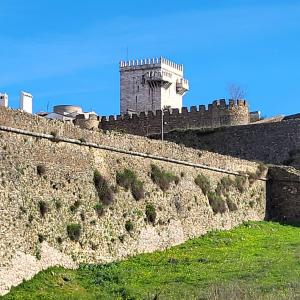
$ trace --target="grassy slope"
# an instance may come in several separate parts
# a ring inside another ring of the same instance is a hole
[[[101,266],[86,266],[76,271],[66,270],[59,268],[52,268],[35,276],[33,280],[26,282],[14,289],[3,299],[150,299],[249,299],[300,299],[300,283],[298,283],[300,276],[300,228],[289,226],[285,226],[275,223],[259,222],[261,223],[249,223],[227,232],[215,232],[208,234],[201,238],[191,240],[182,245],[175,247],[163,252],[141,255],[118,263]]]

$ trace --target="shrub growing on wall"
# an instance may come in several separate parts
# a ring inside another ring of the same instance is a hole
[[[151,167],[151,177],[152,181],[160,187],[162,191],[166,191],[169,189],[171,182],[174,182],[176,184],[178,184],[180,180],[179,177],[169,172],[167,172],[160,170],[160,168],[155,165],[152,164]]]
[[[243,175],[238,175],[240,176],[236,176],[235,181],[235,186],[238,190],[240,193],[244,193],[246,189],[247,178]]]
[[[231,177],[227,176],[225,178],[224,176],[218,184],[216,189],[216,193],[219,195],[226,195],[230,190],[230,188],[235,186],[235,182]]]
[[[229,211],[237,211],[238,209],[237,205],[228,197],[227,196],[226,201]]]
[[[142,182],[138,180],[136,180],[131,187],[131,191],[134,198],[134,199],[138,201],[139,200],[143,198],[144,198],[145,194],[144,188],[143,186],[143,182]]]
[[[67,231],[68,237],[71,239],[69,240],[75,241],[79,241],[79,239],[81,235],[81,225],[79,224],[74,223],[67,225]]]
[[[261,164],[260,164],[257,169],[256,172],[249,172],[248,175],[248,179],[251,186],[256,180],[257,180],[262,177],[265,172],[267,168],[265,165]]]
[[[62,203],[60,199],[54,199],[54,204],[56,209],[59,210],[61,209],[62,205]]]
[[[43,165],[38,165],[37,168],[37,173],[39,176],[43,176],[46,172],[46,167]]]
[[[99,217],[103,215],[104,211],[103,204],[101,203],[97,203],[94,207],[95,210],[98,216]]]
[[[116,181],[118,185],[122,186],[125,190],[129,190],[130,189],[133,196],[135,200],[139,200],[143,198],[144,198],[144,193],[145,195],[143,184],[144,183],[139,180],[138,180],[136,175],[133,171],[129,169],[126,169],[122,172],[117,172],[116,177]]]
[[[102,202],[103,204],[108,205],[112,203],[114,199],[114,195],[112,190],[107,181],[96,169],[94,172],[94,181],[95,187],[97,191],[99,198]]]
[[[129,219],[127,222],[126,220],[125,227],[126,231],[131,232],[133,229],[133,224]]]
[[[73,205],[70,206],[71,213],[72,211],[73,213],[77,211],[81,204],[81,201],[80,200],[76,200]]]
[[[44,235],[40,234],[38,234],[38,239],[41,244],[44,240],[45,242],[45,238],[46,239]]]
[[[59,142],[60,140],[60,138],[57,131],[51,131],[50,133],[52,136],[52,141],[55,142]]]
[[[76,200],[74,203],[75,210],[76,208],[77,210],[80,206],[82,204],[80,200]]]
[[[218,195],[214,192],[209,191],[207,195],[208,197],[209,203],[214,213],[221,213],[221,214],[226,212],[227,208],[226,207],[225,201]]]
[[[152,223],[155,223],[156,217],[156,211],[154,205],[150,203],[151,204],[147,204],[146,207],[145,211],[146,215],[148,221]]]
[[[208,178],[204,175],[203,174],[199,174],[195,179],[195,184],[200,187],[204,195],[206,195],[210,192],[211,188],[210,182]]]
[[[39,206],[39,210],[42,217],[44,217],[48,211],[49,209],[49,208],[48,204],[44,201],[39,201],[38,206]]]
[[[129,190],[134,182],[136,181],[136,176],[134,172],[132,170],[128,169],[124,169],[124,171],[122,172],[117,172],[116,177],[116,181],[118,185],[122,186],[125,190]]]

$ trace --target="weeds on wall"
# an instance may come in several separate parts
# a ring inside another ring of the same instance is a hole
[[[107,181],[99,172],[100,171],[96,170],[94,172],[94,181],[95,187],[97,191],[100,200],[104,205],[108,205],[114,202],[114,195],[112,190]]]
[[[28,217],[28,220],[30,224],[31,224],[34,218],[32,214],[31,213]]]
[[[128,169],[124,169],[124,171],[122,172],[117,172],[116,177],[116,181],[118,185],[123,187],[126,191],[130,189],[133,197],[137,201],[145,197],[145,193],[143,185],[143,184],[144,183],[139,180],[138,180],[136,175],[132,170]]]
[[[228,197],[226,197],[226,201],[229,211],[234,212],[232,211],[237,211],[238,209],[237,205]]]
[[[27,212],[27,210],[24,206],[20,206],[20,211],[22,214],[26,214]]]
[[[230,192],[231,187],[234,186],[235,186],[235,181],[229,176],[225,176],[227,177],[223,177],[218,184],[216,189],[216,193],[220,195],[225,195]]]
[[[233,202],[229,195],[229,193],[232,187],[236,188],[236,178],[235,180],[230,177],[231,176],[225,176],[227,177],[223,177],[218,184],[216,189],[215,191],[217,196],[220,197],[225,197],[227,206],[230,212],[231,211],[232,212],[238,210],[238,209],[237,205]],[[245,182],[242,182],[241,180],[241,190],[242,188],[244,189]]]
[[[146,205],[145,213],[148,221],[154,224],[156,219],[157,214],[156,213],[155,206],[151,203],[150,203]]]
[[[57,131],[51,131],[50,133],[52,136],[52,141],[57,143],[58,142],[60,141],[60,138]]]
[[[135,173],[131,170],[130,169],[126,169],[122,172],[117,172],[116,177],[116,181],[118,185],[122,186],[125,190],[129,190],[131,187],[134,181],[136,181],[136,177]]]
[[[60,210],[62,206],[62,203],[60,199],[53,199],[55,207],[57,210]]]
[[[170,185],[173,181],[176,185],[178,184],[180,180],[179,177],[169,172],[164,171],[162,170],[157,166],[153,164],[151,166],[151,177],[152,181],[160,187],[163,192],[167,191],[170,187]]]
[[[195,184],[200,187],[204,195],[206,195],[211,191],[211,187],[209,179],[204,175],[203,174],[199,174],[195,179]]]
[[[39,210],[42,217],[44,218],[46,214],[49,210],[49,208],[48,203],[47,203],[44,201],[39,201],[38,204]]]
[[[125,227],[125,228],[127,232],[131,232],[133,229],[133,224],[129,219],[127,222],[126,220]]]
[[[265,165],[261,164],[260,163],[256,171],[257,172],[249,172],[248,175],[248,179],[251,186],[255,181],[256,181],[262,177],[265,172],[267,168]]]
[[[41,176],[45,175],[46,171],[46,167],[43,165],[38,165],[36,171],[37,169],[37,173],[40,177]]]
[[[46,240],[45,236],[41,234],[38,234],[38,241],[41,243]]]
[[[98,217],[101,217],[104,213],[104,208],[102,203],[97,203],[94,207],[95,212],[97,213]]]
[[[81,204],[81,201],[80,200],[76,200],[73,204],[73,205],[70,206],[70,209],[72,213],[75,213],[77,211]]]
[[[37,260],[41,260],[41,253],[40,249],[36,249],[35,254]]]
[[[212,209],[215,214],[217,213],[221,213],[222,214],[226,212],[227,208],[225,202],[220,195],[219,195],[215,192],[210,191],[207,195],[209,202],[210,205]]]
[[[80,238],[81,234],[81,226],[80,224],[72,223],[73,224],[68,224],[67,227],[67,232],[68,236],[70,239],[70,240],[78,242]]]
[[[87,142],[85,138],[83,137],[82,137],[78,139],[80,140],[79,141],[82,143],[86,143]]]
[[[242,176],[235,178],[242,178],[233,180],[230,176],[223,177],[218,183],[216,189],[212,190],[210,182],[208,178],[202,174],[199,174],[195,179],[195,183],[200,187],[204,195],[206,195],[209,201],[209,203],[214,213],[219,213],[223,214],[227,211],[227,207],[232,212],[238,210],[237,206],[230,198],[229,193],[232,187],[237,188],[240,190],[244,190],[246,177]],[[225,202],[224,197],[226,200]]]
[[[240,193],[244,193],[246,191],[247,187],[247,176],[246,178],[245,174],[241,173],[240,175],[236,176],[235,180],[235,184],[234,182],[236,188]]]
[[[143,185],[143,182],[142,182],[138,180],[136,181],[135,181],[131,187],[131,191],[133,196],[136,201],[143,199],[145,197],[145,193]]]
[[[85,216],[85,212],[83,211],[81,211],[80,214],[81,221],[84,222],[86,218]]]
[[[61,237],[57,237],[56,240],[59,245],[61,245],[63,243],[63,239]]]

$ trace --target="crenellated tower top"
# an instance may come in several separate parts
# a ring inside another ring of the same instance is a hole
[[[126,68],[130,68],[135,67],[133,68],[139,67],[137,68],[162,67],[170,67],[178,71],[183,73],[183,64],[178,64],[174,62],[163,57],[159,57],[161,58],[155,58],[149,59],[151,58],[146,59],[136,60],[120,61],[120,69]]]

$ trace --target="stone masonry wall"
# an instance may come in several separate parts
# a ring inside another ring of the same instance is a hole
[[[297,223],[299,226],[300,220],[300,171],[290,167],[275,166],[270,168],[269,169],[268,194],[267,207],[267,218],[271,220],[286,222],[291,223]]]
[[[8,128],[1,127],[0,152],[0,210],[1,214],[0,223],[1,232],[0,253],[0,294],[8,292],[11,286],[19,284],[25,278],[30,278],[39,271],[50,266],[57,265],[73,268],[80,263],[101,263],[122,259],[130,255],[164,249],[215,229],[229,229],[247,220],[262,220],[265,216],[266,181],[262,180],[249,181],[245,175],[228,175],[242,172],[255,173],[258,168],[258,164],[203,151],[189,149],[170,143],[163,143],[129,135],[97,133],[80,129],[73,125],[65,125],[14,111],[0,109],[0,125],[18,128],[41,133],[32,135],[14,132],[7,132]],[[195,183],[195,178],[200,174],[206,175],[214,191],[223,178],[230,176],[231,180],[227,180],[226,194],[220,196],[225,202],[223,213],[214,213],[207,197]],[[133,198],[132,194],[116,184],[116,174],[126,168],[130,168],[143,183],[146,197],[138,201]],[[94,183],[94,170],[99,171],[112,187],[114,199],[112,204],[104,206],[103,215],[96,214],[95,205],[100,201]],[[172,183],[170,189],[164,192],[149,177],[152,163],[161,169],[170,172],[178,177],[178,184]],[[71,241],[67,232],[67,226],[73,223],[81,225],[81,234],[78,242]],[[157,216],[153,224],[147,220],[145,211],[147,203],[154,205]],[[58,137],[81,138],[82,144],[73,140],[61,142]],[[130,220],[134,229],[128,233],[124,224]],[[44,134],[58,132],[53,140]],[[106,145],[107,149],[98,149],[96,144]],[[109,147],[118,147],[121,152],[111,151]],[[137,152],[143,152],[146,157],[138,156]],[[166,161],[172,158],[180,159],[181,161]],[[41,211],[41,205],[46,208],[43,215]],[[185,162],[195,163],[195,166],[184,164]],[[89,144],[84,143],[83,139],[89,140]]]
[[[260,124],[254,124],[243,126],[238,126],[227,128],[218,128],[204,132],[199,130],[176,131],[165,134],[165,139],[189,147],[211,151],[226,155],[230,155],[244,159],[261,161],[266,163],[281,164],[288,164],[300,168],[300,160],[295,156],[300,153],[300,119],[294,120],[289,120],[272,123]],[[159,135],[155,138],[160,139]]]
[[[241,165],[239,160],[229,157],[225,158],[221,155],[215,154],[205,151],[201,151],[194,149],[184,148],[180,145],[170,142],[161,143],[160,141],[152,140],[143,137],[126,134],[115,131],[109,132],[85,130],[80,128],[70,123],[64,123],[60,121],[48,119],[34,115],[28,114],[18,110],[11,110],[0,106],[0,125],[14,128],[21,129],[43,134],[54,134],[58,136],[85,141],[110,147],[114,147],[125,150],[133,150],[139,152],[170,158],[197,163],[229,170],[234,170],[238,167],[244,171],[247,169],[247,165],[254,165],[250,162]]]

